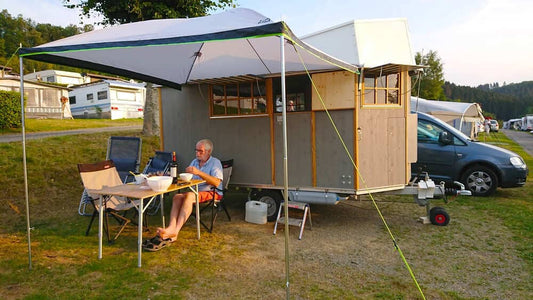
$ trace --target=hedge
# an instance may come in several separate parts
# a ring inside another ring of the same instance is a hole
[[[20,96],[20,92],[0,91],[0,129],[16,128],[20,128],[22,125],[21,119]]]

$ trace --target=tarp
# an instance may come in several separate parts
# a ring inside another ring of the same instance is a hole
[[[484,119],[480,105],[477,103],[469,103],[445,101],[429,100],[417,97],[411,97],[411,110],[422,112],[432,115],[453,126],[469,136],[473,137],[476,122],[483,123]],[[468,125],[464,123],[470,123]]]
[[[273,22],[268,18],[252,10],[241,8],[237,8],[213,15],[203,17],[184,19],[161,19],[125,24],[93,31],[52,42],[32,48],[21,48],[20,55],[25,58],[105,72],[177,88],[182,84],[193,82],[198,80],[236,76],[251,75],[262,77],[281,73],[280,36],[285,36],[285,68],[287,73],[304,70],[301,59],[307,64],[307,68],[312,71],[344,68],[355,71],[356,67],[333,58],[300,41],[284,22]],[[293,43],[307,50],[296,52]]]

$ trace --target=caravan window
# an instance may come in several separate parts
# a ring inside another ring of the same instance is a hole
[[[298,75],[296,76],[290,76],[286,77],[286,112],[311,111],[311,84],[308,75]],[[274,103],[275,107],[274,108],[275,112],[282,112],[281,84],[281,79],[273,79],[273,92],[275,101]]]
[[[364,105],[400,105],[400,73],[393,73],[393,74],[381,75],[365,75],[364,82],[364,86],[363,101]]]
[[[76,96],[70,96],[69,99],[69,104],[76,104]]]
[[[266,96],[265,81],[252,81],[230,84],[209,85],[210,91],[211,116],[232,116],[255,115],[266,114]]]
[[[117,91],[116,96],[117,100],[122,101],[136,101],[136,96],[135,92],[123,91]]]
[[[106,100],[108,98],[107,95],[107,91],[99,91],[97,94],[97,99],[100,100]]]
[[[91,92],[90,94],[86,94],[86,100],[88,101],[93,100],[93,95]]]

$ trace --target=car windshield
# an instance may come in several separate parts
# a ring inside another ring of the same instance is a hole
[[[461,138],[465,140],[469,140],[470,141],[471,139],[463,133],[457,129],[446,123],[432,116],[425,114],[427,116],[434,122],[437,123],[456,136]]]

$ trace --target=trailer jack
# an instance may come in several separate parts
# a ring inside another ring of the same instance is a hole
[[[431,208],[430,204],[430,200],[436,198],[443,198],[445,203],[448,203],[447,196],[468,196],[472,195],[471,191],[465,189],[464,185],[458,181],[454,181],[454,187],[445,187],[445,183],[443,181],[436,185],[433,180],[430,179],[427,172],[422,180],[417,177],[413,180],[402,190],[397,192],[397,194],[408,195],[413,195],[415,202],[420,206],[426,206],[426,216],[419,217],[419,220],[424,224],[433,224],[439,226],[445,226],[450,222],[450,217],[444,208],[436,206]]]

